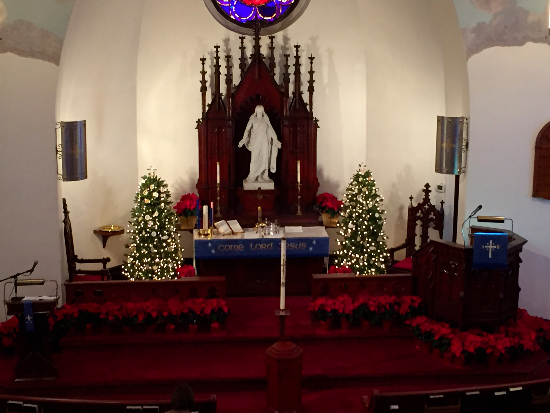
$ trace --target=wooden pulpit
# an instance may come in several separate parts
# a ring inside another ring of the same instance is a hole
[[[49,316],[55,308],[57,304],[57,297],[34,297],[30,299],[32,302],[32,331],[28,331],[26,325],[24,303],[22,297],[16,297],[6,301],[7,311],[8,315],[13,315],[19,318],[19,334],[17,342],[17,351],[20,359],[15,367],[15,381],[24,380],[55,379],[57,376],[57,369],[52,360],[49,330]]]
[[[491,232],[508,233],[509,237],[507,256],[507,268],[503,269],[474,270],[472,266],[473,258],[473,248],[446,241],[432,240],[419,249],[413,256],[413,293],[419,295],[426,304],[428,317],[447,322],[461,329],[473,328],[477,327],[494,331],[510,318],[516,319],[520,289],[518,281],[521,251],[527,240],[512,232],[485,228],[476,228],[481,232]]]

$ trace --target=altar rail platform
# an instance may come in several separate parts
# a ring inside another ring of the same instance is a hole
[[[14,382],[15,357],[0,358],[0,393],[6,395],[25,395],[31,397],[69,397],[73,398],[167,400],[175,383],[187,381],[200,399],[216,394],[218,412],[264,412],[266,400],[266,349],[277,340],[278,321],[274,314],[279,302],[277,297],[227,298],[230,313],[226,328],[219,333],[200,332],[195,335],[188,333],[115,334],[86,336],[73,334],[62,339],[62,352],[53,355],[59,374],[56,381]],[[406,326],[395,327],[388,332],[376,327],[366,331],[358,329],[322,331],[312,323],[307,309],[312,297],[287,297],[287,308],[292,312],[287,322],[287,332],[290,339],[304,349],[303,374],[303,400],[304,412],[320,411],[318,406],[328,406],[322,412],[361,412],[362,396],[380,388],[390,391],[403,391],[452,388],[521,382],[549,377],[548,356],[542,351],[516,361],[499,363],[495,366],[477,365],[463,367],[449,363],[423,350]]]

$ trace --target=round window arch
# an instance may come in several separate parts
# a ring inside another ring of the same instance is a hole
[[[309,4],[311,0],[204,0],[205,5],[216,20],[226,28],[237,33],[251,35],[255,24],[259,23],[262,35],[266,35],[273,34],[288,27],[298,19],[303,13]]]

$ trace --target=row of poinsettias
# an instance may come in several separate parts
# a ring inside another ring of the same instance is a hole
[[[424,316],[419,316],[406,322],[411,325],[414,335],[442,353],[458,357],[468,358],[491,357],[499,358],[505,355],[514,356],[531,353],[542,347],[548,351],[550,340],[550,322],[539,317],[530,316],[524,309],[519,309],[516,322],[511,321],[508,325],[502,326],[496,333],[487,333],[478,329],[474,329],[462,332],[450,327],[447,323],[435,321]]]
[[[361,297],[354,301],[349,295],[344,295],[333,299],[329,297],[319,297],[309,305],[309,310],[315,318],[321,321],[325,321],[332,318],[345,319],[352,323],[364,320],[372,324],[377,324],[383,320],[407,320],[422,314],[421,298],[414,296],[404,296],[400,297],[392,296],[383,296]]]
[[[498,358],[504,355],[519,355],[533,352],[541,347],[550,352],[550,321],[529,315],[525,310],[518,310],[517,321],[502,327],[496,333],[487,333],[477,329],[462,332],[457,329],[451,328],[447,323],[435,321],[422,315],[422,303],[420,297],[410,296],[399,297],[391,296],[384,296],[362,297],[354,302],[348,294],[334,299],[327,297],[320,297],[310,304],[309,310],[316,319],[323,321],[333,318],[346,319],[351,322],[365,320],[372,324],[376,324],[382,320],[404,321],[411,326],[415,336],[443,354],[466,358],[473,357],[484,357],[493,355]]]
[[[50,318],[50,326],[53,331],[67,328],[67,326],[79,328],[91,325],[96,326],[103,324],[131,326],[137,324],[151,325],[156,323],[179,324],[199,324],[205,321],[224,323],[229,311],[224,299],[211,299],[197,298],[182,302],[178,300],[151,300],[144,302],[131,302],[117,303],[107,302],[102,304],[94,303],[66,304],[55,310]]]
[[[107,302],[102,304],[92,303],[66,304],[59,308],[55,309],[50,318],[50,329],[58,333],[63,333],[72,328],[84,328],[88,326],[113,325],[131,326],[138,324],[151,325],[156,323],[177,324],[200,324],[204,322],[217,323],[224,323],[229,312],[226,302],[222,299],[208,299],[198,298],[181,302],[177,300],[153,300],[136,303],[129,302],[125,303],[117,303]],[[18,317],[13,317],[0,324],[0,349],[8,349],[14,346],[19,327]]]

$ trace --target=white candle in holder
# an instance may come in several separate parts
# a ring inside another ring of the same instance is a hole
[[[203,229],[208,229],[209,218],[208,215],[208,207],[209,206],[205,205],[203,207]]]
[[[285,295],[286,273],[286,238],[282,236],[281,241],[281,275],[280,298],[280,310],[285,310]]]
[[[297,183],[300,184],[300,160],[298,160],[297,163]]]
[[[221,163],[217,162],[217,183],[219,186],[220,182],[220,164]]]

